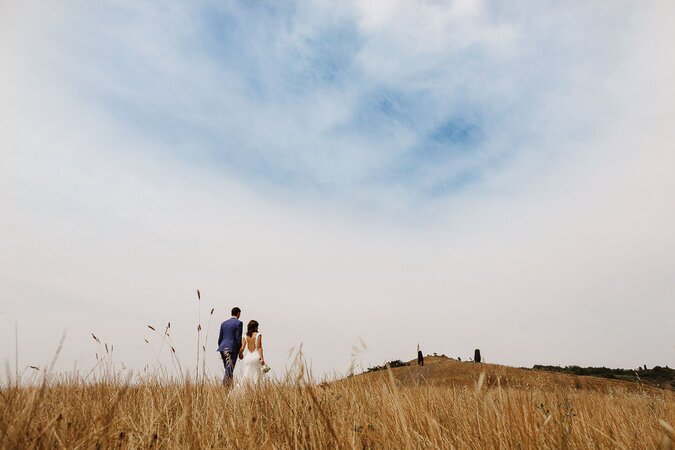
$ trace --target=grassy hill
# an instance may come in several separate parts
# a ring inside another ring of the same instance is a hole
[[[570,368],[562,368],[554,366],[537,366],[533,369],[517,368],[492,364],[479,364],[471,362],[463,362],[442,356],[425,356],[425,366],[418,366],[416,360],[406,362],[404,366],[391,368],[391,374],[401,385],[412,386],[428,384],[438,386],[473,387],[483,372],[485,387],[512,387],[522,389],[534,387],[549,390],[559,388],[581,389],[605,392],[618,389],[637,392],[658,387],[672,389],[671,385],[675,371],[670,369],[641,371],[643,378],[636,376],[630,377],[630,372],[625,370]],[[360,376],[365,377],[390,377],[381,365]],[[617,371],[621,374],[627,372],[624,379],[620,379],[613,373]]]

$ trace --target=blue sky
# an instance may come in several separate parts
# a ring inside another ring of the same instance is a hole
[[[416,22],[409,26],[394,13],[378,28],[368,29],[369,8],[348,3],[340,7],[319,3],[206,3],[161,7],[115,4],[66,10],[62,23],[48,24],[45,34],[46,70],[87,105],[105,114],[119,127],[158,144],[167,158],[182,159],[186,164],[207,165],[258,190],[299,190],[310,195],[325,195],[352,203],[379,204],[375,191],[393,185],[404,193],[403,201],[415,203],[458,193],[507,164],[514,155],[537,148],[540,158],[556,152],[561,138],[572,140],[604,125],[585,110],[583,101],[595,107],[596,85],[619,61],[624,37],[614,29],[630,31],[639,13],[625,7],[608,9],[576,5],[577,13],[524,3],[510,10],[479,3],[463,7],[441,2],[404,5]],[[580,103],[563,118],[556,112],[558,99],[578,98]],[[433,18],[435,28],[425,29]]]
[[[77,339],[93,331],[114,341],[128,367],[142,368],[149,351],[139,347],[148,323],[172,322],[178,349],[189,356],[196,314],[191,296],[197,287],[204,293],[205,309],[243,306],[245,318],[258,318],[269,337],[271,363],[282,368],[287,349],[301,342],[322,374],[348,367],[352,344],[360,338],[369,345],[362,364],[401,358],[398,348],[417,348],[400,333],[414,315],[424,349],[465,357],[479,345],[490,360],[517,365],[548,363],[624,366],[675,363],[674,256],[672,117],[675,110],[675,68],[670,55],[672,5],[663,1],[637,7],[633,2],[519,2],[402,0],[361,2],[200,2],[159,4],[132,2],[4,2],[0,22],[0,187],[2,242],[0,246],[0,317],[5,325],[18,323],[26,357],[36,365],[48,359],[61,332],[74,336],[64,350],[64,359],[86,366],[94,353]],[[2,341],[12,339],[3,325]]]

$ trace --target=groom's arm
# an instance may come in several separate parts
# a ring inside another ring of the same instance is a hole
[[[243,323],[241,322],[239,322],[236,331],[236,336],[235,334],[236,340],[236,344],[237,342],[238,346],[241,346],[242,342],[243,330]]]
[[[218,345],[220,348],[221,341],[222,343],[223,335],[223,330],[222,323],[220,329],[219,334],[218,341]]]

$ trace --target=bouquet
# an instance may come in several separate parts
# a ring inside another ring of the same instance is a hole
[[[271,369],[268,365],[264,364],[263,364],[260,369],[263,374],[265,374],[271,370]]]

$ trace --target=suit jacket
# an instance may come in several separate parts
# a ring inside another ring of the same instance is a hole
[[[218,351],[221,352],[238,353],[242,345],[243,323],[236,318],[232,317],[221,324],[218,342]]]

